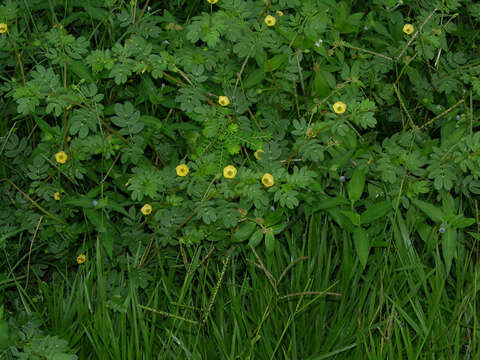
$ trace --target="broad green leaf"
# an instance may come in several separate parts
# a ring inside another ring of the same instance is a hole
[[[265,240],[266,252],[269,256],[270,255],[273,253],[275,246],[275,237],[271,228],[268,228],[265,234]]]
[[[349,198],[352,203],[358,201],[361,197],[364,190],[366,179],[366,170],[357,167],[354,172],[352,177],[348,183],[347,188]]]
[[[355,227],[352,222],[348,217],[341,213],[341,210],[337,208],[330,208],[325,210],[333,220],[337,222],[342,228],[348,232],[353,232]]]
[[[113,252],[114,240],[118,235],[115,229],[112,225],[107,223],[107,231],[104,232],[100,234],[100,240],[107,253],[111,260],[113,257]]]
[[[310,17],[307,21],[305,25],[304,33],[310,40],[317,41],[321,35],[325,32],[328,21],[329,23],[329,18],[325,12],[321,10],[321,12],[315,15]]]
[[[263,238],[263,234],[264,236],[262,229],[257,229],[251,236],[249,240],[248,245],[254,247],[258,246],[258,245],[261,241]]]
[[[383,217],[391,210],[392,210],[392,202],[390,201],[382,201],[378,203],[377,203],[372,206],[368,207],[366,211],[361,214],[360,219],[360,223],[363,224],[367,224],[372,222]]]
[[[246,88],[250,88],[262,82],[265,77],[265,72],[260,69],[256,69],[251,72],[250,73],[243,82],[243,86]]]
[[[81,207],[85,209],[100,209],[105,208],[113,210],[126,216],[129,216],[123,206],[109,199],[98,199],[96,205],[92,204],[95,199],[86,197],[78,197],[63,201],[63,205],[70,205],[77,206]]]
[[[156,117],[148,115],[143,115],[139,117],[140,122],[141,122],[147,126],[151,127],[155,129],[159,129],[162,128],[162,124],[161,120]]]
[[[365,269],[371,245],[370,246],[370,241],[366,230],[360,227],[356,227],[353,233],[353,239],[356,252],[362,265],[363,269]]]
[[[328,84],[324,74],[325,72],[321,70],[320,70],[315,73],[314,83],[316,96],[320,98],[324,98],[328,96],[330,92],[330,88]]]
[[[33,116],[34,120],[38,126],[44,133],[52,136],[59,135],[59,132],[57,131],[53,128],[44,120],[36,116]]]
[[[14,331],[12,331],[9,327],[7,321],[1,318],[0,319],[0,349],[6,349],[13,344],[10,343],[14,342],[9,339],[9,334]],[[3,304],[2,306],[2,313],[3,311]]]
[[[442,236],[442,249],[443,255],[445,262],[447,275],[449,273],[451,266],[456,247],[457,239],[457,233],[456,229],[452,227],[448,227],[445,232]]]
[[[436,222],[441,222],[444,220],[445,216],[441,208],[437,207],[432,204],[416,199],[411,199],[411,202],[416,206],[423,212],[432,220]]]
[[[239,227],[232,237],[232,242],[241,242],[247,240],[251,235],[254,231],[256,227],[256,223],[254,222],[248,221],[239,226]]]
[[[102,21],[112,13],[103,8],[99,7],[95,7],[91,5],[90,1],[85,1],[87,2],[80,2],[79,1],[78,6],[83,6],[86,11],[92,18],[93,19],[97,21]]]
[[[285,211],[283,208],[279,207],[274,211],[267,213],[267,214],[264,218],[264,226],[267,227],[278,224],[280,222],[284,219],[285,219]]]
[[[96,230],[100,232],[104,232],[108,229],[106,225],[108,220],[107,220],[102,212],[102,211],[97,210],[93,209],[84,209],[85,214],[86,214],[89,221],[95,226]]]
[[[285,54],[279,54],[270,59],[266,61],[265,62],[263,71],[266,72],[272,71],[272,72],[277,69],[281,66],[288,61],[288,56]]]
[[[347,199],[343,197],[338,196],[336,197],[331,197],[324,195],[320,194],[319,196],[319,200],[317,205],[313,207],[313,211],[323,210],[327,209],[340,207],[342,205],[349,205],[349,203]]]
[[[334,156],[331,161],[329,167],[330,171],[336,171],[339,169],[343,168],[344,165],[347,164],[352,157],[354,153],[354,149],[352,149]],[[342,139],[342,144],[343,144],[350,140],[345,140],[348,136],[348,134],[347,133]]]
[[[473,218],[464,218],[464,217],[460,215],[459,218],[456,219],[450,223],[453,227],[458,228],[463,228],[468,227],[474,224],[476,220]]]
[[[95,81],[90,71],[86,65],[83,62],[75,60],[70,59],[67,57],[68,70],[70,70],[81,79],[85,79],[88,83],[94,83]]]
[[[286,227],[286,223],[282,223],[280,224],[274,225],[271,227],[274,235],[280,234],[285,228]]]
[[[357,226],[360,225],[360,214],[350,210],[341,210],[340,212],[344,215],[351,221],[353,225]]]
[[[470,232],[468,232],[468,234],[477,240],[480,240],[480,233]]]

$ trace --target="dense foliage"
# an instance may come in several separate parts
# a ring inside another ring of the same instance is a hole
[[[5,0],[0,6],[0,208],[0,290],[0,349],[7,358],[69,359],[82,358],[154,358],[159,351],[166,358],[248,358],[294,358],[355,352],[381,358],[386,350],[371,338],[360,336],[352,347],[337,336],[318,348],[303,332],[302,350],[290,348],[296,336],[272,326],[269,333],[258,335],[270,304],[253,305],[247,291],[259,291],[252,262],[259,268],[274,304],[284,299],[276,287],[287,270],[302,261],[305,268],[286,291],[311,296],[312,313],[326,310],[325,293],[347,297],[347,282],[334,280],[343,265],[360,293],[366,279],[377,275],[401,253],[397,268],[410,268],[421,280],[405,277],[413,288],[388,305],[405,316],[402,307],[412,300],[415,315],[432,307],[440,312],[439,297],[457,296],[458,307],[464,300],[459,292],[475,297],[477,276],[470,273],[478,261],[479,217],[476,197],[480,194],[480,109],[480,53],[477,40],[480,18],[480,5],[472,0],[415,1],[389,0],[276,0],[160,1],[86,0]],[[400,336],[407,345],[387,350],[409,359],[429,345],[438,356],[478,356],[480,339],[474,305],[464,305],[470,316],[464,328],[432,312],[429,325],[411,320]],[[208,333],[245,332],[246,345],[222,351],[222,335],[208,341]],[[228,318],[227,306],[256,308],[252,327]],[[459,335],[455,342],[436,347],[441,335],[430,339],[436,320]],[[325,274],[318,293],[312,292],[310,280]],[[221,290],[227,270],[232,283],[242,288]],[[310,330],[339,326],[341,319],[316,325]],[[143,321],[156,312],[171,323]],[[430,266],[440,281],[427,286]],[[372,322],[376,315],[373,305],[362,313]],[[122,329],[122,343],[114,343],[115,327]],[[189,326],[198,344],[185,343]],[[289,328],[294,315],[278,322]],[[267,268],[280,268],[276,281]],[[160,327],[164,341],[151,334]],[[267,336],[274,345],[258,346]],[[422,285],[426,293],[415,298]]]

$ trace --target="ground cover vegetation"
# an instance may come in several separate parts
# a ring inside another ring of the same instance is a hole
[[[480,339],[477,306],[479,250],[480,126],[480,4],[473,0],[173,0],[169,1],[117,0],[4,0],[0,6],[0,358],[5,359],[432,359],[479,359]]]

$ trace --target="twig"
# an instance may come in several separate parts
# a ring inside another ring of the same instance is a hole
[[[415,130],[421,130],[428,126],[451,111],[452,110],[459,105],[464,102],[464,99],[461,99],[454,105],[448,109],[447,109],[443,112],[432,119]]]
[[[31,255],[33,244],[35,239],[40,225],[42,221],[44,216],[42,215],[39,220],[38,222],[30,244],[28,259],[27,264],[26,282],[24,290],[25,289],[26,290],[28,286],[29,278],[29,272]]]
[[[148,7],[150,0],[147,0],[144,5],[140,14],[137,21],[141,21],[142,18],[147,7]]]
[[[299,73],[300,82],[303,96],[304,98],[304,102],[305,108],[307,108],[306,97],[306,93],[303,78],[302,72],[299,59],[298,56],[298,52],[296,52],[297,65]]]
[[[227,253],[227,257],[224,261],[223,267],[218,280],[213,290],[212,295],[206,310],[202,321],[202,325],[205,325],[207,318],[210,313],[216,298],[219,289],[223,280],[225,273],[226,272],[233,248],[230,248]]]
[[[17,59],[20,69],[24,86],[26,85],[26,80],[24,71],[23,64],[21,60],[20,54],[17,51],[16,53]]]
[[[401,96],[397,87],[394,83],[393,86],[393,88],[398,98],[402,108],[406,114],[410,124],[413,129],[418,129],[418,127],[413,121],[404,103],[401,98]]]
[[[254,115],[250,109],[249,107],[247,110],[250,116],[251,116],[260,132],[263,132],[263,130],[260,126],[257,120]]]
[[[266,6],[262,12],[259,16],[257,20],[257,21],[261,21],[260,20],[263,16],[268,10],[272,4],[270,0],[269,2]]]
[[[9,179],[0,179],[0,181],[7,181],[28,200],[36,207],[48,217],[61,223],[65,224],[65,221],[59,218],[52,214],[42,207],[35,201],[31,198],[24,192],[14,183]]]
[[[341,44],[343,46],[359,51],[363,52],[379,57],[393,62],[394,60],[394,59],[390,57],[373,51],[357,47],[348,43],[349,42],[342,41]]]
[[[473,132],[473,104],[472,89],[470,89],[470,133],[472,136]]]
[[[104,177],[101,181],[101,183],[105,182],[105,181],[107,178],[109,174],[113,168],[115,164],[118,160],[121,154],[122,153],[118,153],[116,157],[112,163],[112,164]]]
[[[302,261],[308,259],[308,256],[304,256],[293,260],[284,270],[280,276],[278,280],[278,283],[280,283],[280,282],[287,273],[297,262]]]
[[[342,296],[342,294],[338,293],[322,291],[304,291],[306,292],[301,292],[288,294],[280,297],[279,296],[279,300],[283,300],[289,298],[297,296],[314,295],[323,295],[338,296]]]
[[[235,97],[236,91],[242,75],[245,69],[247,63],[251,55],[251,54],[255,47],[255,44],[253,44],[242,65],[240,72],[237,73],[237,79],[235,85],[234,90],[232,94],[232,101]]]
[[[278,297],[279,293],[276,285],[277,282],[274,277],[266,268],[254,248],[250,245],[250,247],[254,254],[259,264],[255,264],[262,270],[263,270],[276,294]]]
[[[141,308],[152,312],[166,317],[170,317],[175,319],[180,320],[197,325],[199,324],[199,322],[195,320],[188,319],[177,315],[159,310],[158,310],[148,307],[138,304],[137,306]]]
[[[424,21],[421,25],[420,27],[415,33],[409,40],[405,46],[397,57],[396,61],[398,62],[401,58],[403,54],[408,48],[413,41],[418,35],[421,30],[422,30],[424,26],[430,19],[433,15],[438,9],[436,7],[432,12]]]
[[[436,59],[434,65],[435,66],[437,71],[438,71],[440,57],[442,52],[442,48],[439,48]],[[442,28],[443,23],[444,15],[443,13],[441,17],[440,25]]]

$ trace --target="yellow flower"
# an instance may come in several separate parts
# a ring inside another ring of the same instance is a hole
[[[61,200],[60,199],[60,193],[59,192],[55,192],[54,195],[54,199],[57,201]]]
[[[218,0],[207,0],[210,4],[214,4],[218,2]]]
[[[281,17],[282,16],[285,14],[280,10],[278,10],[277,9],[276,14]]]
[[[219,96],[218,101],[221,106],[228,106],[230,102],[229,98],[226,96]]]
[[[268,15],[265,17],[265,21],[266,25],[270,27],[275,25],[276,24],[276,20],[275,17],[271,16],[272,15]]]
[[[189,170],[188,166],[184,164],[181,164],[176,167],[176,173],[177,175],[182,177],[186,176],[189,172]]]
[[[62,164],[66,163],[66,162],[68,158],[67,154],[63,151],[62,151],[55,153],[55,158],[58,163]]]
[[[257,149],[259,150],[255,151],[254,156],[257,160],[260,160],[261,159],[260,154],[260,153],[264,153],[265,152],[261,149]]]
[[[78,264],[83,264],[86,260],[86,255],[84,254],[80,254],[79,256],[78,254],[77,260],[76,258]]]
[[[0,23],[0,34],[7,32],[8,28],[7,24],[3,23]]]
[[[410,35],[414,30],[414,26],[411,24],[405,24],[402,29],[405,34]]]
[[[230,165],[227,165],[223,170],[223,176],[228,179],[232,179],[235,178],[237,171],[237,170],[234,166]]]
[[[146,216],[150,214],[152,211],[152,206],[148,203],[144,205],[141,209],[142,214]]]
[[[265,187],[270,187],[274,185],[274,179],[272,175],[268,173],[265,173],[262,178],[261,180]]]
[[[341,102],[337,102],[333,105],[333,109],[335,113],[340,114],[344,113],[346,111],[347,105],[345,103]]]

